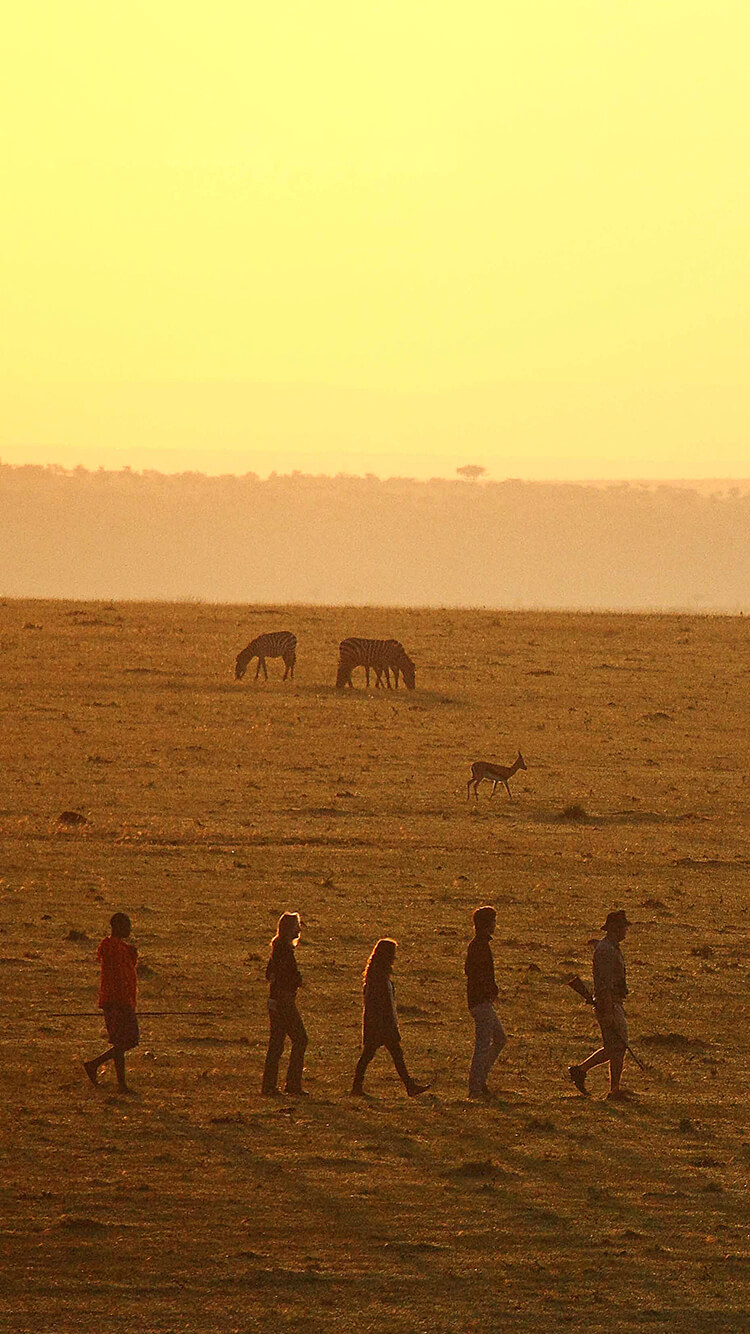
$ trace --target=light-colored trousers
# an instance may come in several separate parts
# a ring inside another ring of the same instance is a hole
[[[471,1095],[481,1093],[484,1087],[490,1071],[507,1041],[505,1033],[491,1001],[485,1001],[475,1006],[470,1010],[475,1026],[475,1046],[469,1076],[469,1091]]]

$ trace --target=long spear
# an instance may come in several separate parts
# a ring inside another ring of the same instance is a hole
[[[594,1006],[595,1003],[593,995],[581,978],[577,975],[572,975],[567,981],[567,985],[586,1001],[586,1003]],[[640,1069],[645,1071],[646,1068],[633,1051],[629,1044],[626,1044],[626,1050],[630,1055]]]
[[[158,1017],[171,1016],[194,1017],[228,1017],[220,1016],[219,1012],[205,1011],[150,1011],[140,1010],[136,1012],[137,1017]],[[29,1017],[33,1018],[70,1017],[104,1017],[103,1010],[91,1011],[42,1012]]]

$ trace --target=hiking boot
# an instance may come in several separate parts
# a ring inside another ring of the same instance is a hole
[[[430,1084],[419,1084],[418,1082],[412,1081],[407,1088],[407,1093],[409,1097],[415,1097],[420,1095],[429,1090],[431,1086]]]
[[[586,1080],[586,1072],[578,1065],[571,1065],[568,1070],[569,1076],[576,1087],[583,1096],[588,1096],[585,1082]]]

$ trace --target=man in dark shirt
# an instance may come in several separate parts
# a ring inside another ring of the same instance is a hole
[[[582,1094],[586,1094],[585,1082],[588,1071],[608,1061],[610,1069],[610,1098],[618,1099],[626,1096],[619,1087],[628,1040],[628,1029],[623,1003],[628,993],[624,959],[620,946],[626,935],[630,923],[623,909],[610,911],[603,928],[605,934],[594,951],[593,968],[595,1010],[602,1034],[603,1045],[583,1062],[569,1067],[570,1078]]]
[[[469,1076],[469,1097],[491,1098],[486,1080],[507,1039],[493,1005],[499,991],[495,981],[493,957],[490,944],[496,925],[496,911],[490,906],[483,906],[476,909],[473,915],[475,934],[467,949],[465,972],[467,980],[467,1003],[475,1025],[475,1045]]]

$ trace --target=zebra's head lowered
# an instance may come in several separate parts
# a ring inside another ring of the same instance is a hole
[[[253,657],[258,656],[259,640],[262,637],[256,637],[237,655],[235,667],[235,679],[240,680],[245,674],[248,666]]]
[[[406,687],[412,691],[415,687],[416,675],[414,662],[405,653],[400,663],[400,667]]]

